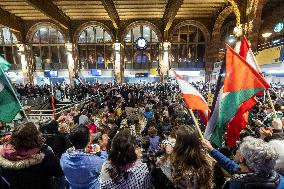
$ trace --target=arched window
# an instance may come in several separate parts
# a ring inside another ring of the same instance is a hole
[[[18,55],[16,43],[17,45],[18,41],[18,40],[15,33],[14,33],[8,28],[1,26],[0,27],[0,55],[6,59],[11,65],[11,69],[14,70],[21,69],[20,58]]]
[[[171,56],[170,54],[171,66],[173,68],[204,68],[205,58],[206,39],[204,35],[204,34],[199,27],[196,26],[191,24],[183,24],[174,29],[171,42],[172,43],[171,48]]]
[[[65,46],[66,40],[63,34],[56,26],[45,24],[41,25],[36,26],[36,28],[33,32],[30,40],[32,51],[32,55],[33,59],[34,67],[37,70],[53,70],[66,69],[68,68],[67,63],[67,56]]]
[[[125,57],[124,59],[125,69],[145,69],[158,68],[159,62],[159,57],[160,47],[159,49],[160,36],[157,32],[157,29],[154,29],[153,26],[146,23],[134,23],[133,25],[129,27],[129,28],[126,32],[124,37],[125,47]],[[136,42],[139,37],[143,37],[147,42],[147,48],[143,50],[142,50],[138,48]]]
[[[114,62],[113,54],[113,50],[112,43],[113,45],[113,40],[110,34],[107,30],[100,26],[94,25],[90,25],[86,27],[79,33],[77,39],[79,54],[80,69],[113,69],[113,60]]]

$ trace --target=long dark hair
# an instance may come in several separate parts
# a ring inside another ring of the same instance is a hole
[[[126,180],[127,178],[127,166],[132,164],[133,163],[137,160],[137,156],[135,152],[135,139],[131,134],[131,132],[127,129],[123,129],[118,132],[113,139],[111,148],[109,156],[109,159],[112,165],[108,170],[108,172],[112,180],[115,182],[119,180],[122,175]]]
[[[197,132],[193,127],[187,126],[180,126],[176,133],[177,138],[176,139],[176,144],[173,150],[173,153],[171,159],[172,164],[174,168],[173,175],[174,184],[178,185],[183,179],[189,179],[192,181],[197,181],[199,188],[204,188],[208,189],[212,188],[212,167],[205,153],[202,149],[201,141]],[[185,178],[189,176],[191,178]]]

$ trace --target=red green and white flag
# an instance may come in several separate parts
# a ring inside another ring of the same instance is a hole
[[[226,59],[226,70],[224,82],[223,91],[219,97],[219,105],[217,113],[217,122],[216,126],[213,130],[205,132],[205,137],[211,136],[210,137],[211,142],[218,146],[222,145],[224,131],[226,126],[235,116],[238,112],[241,107],[244,103],[270,87],[268,83],[265,80],[253,67],[249,65],[245,59],[244,59],[230,47],[227,44]]]
[[[176,80],[178,84],[182,94],[182,96],[188,108],[193,110],[197,110],[201,118],[201,121],[206,125],[208,120],[209,110],[210,110],[206,101],[202,95],[191,85],[180,75],[179,75],[175,72],[174,72]]]
[[[232,148],[236,145],[236,141],[239,139],[239,135],[242,130],[245,129],[248,123],[248,117],[249,113],[248,112],[251,108],[257,104],[257,102],[255,98],[251,98],[242,104],[237,113],[234,117],[228,124],[228,126],[226,138],[226,144],[231,148]],[[239,54],[242,58],[246,59],[247,63],[252,67],[259,73],[261,74],[261,71],[258,65],[255,57],[253,53],[245,36],[244,36],[241,42],[240,50]]]

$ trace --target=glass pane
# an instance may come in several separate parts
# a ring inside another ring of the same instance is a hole
[[[205,39],[203,33],[199,28],[198,30],[198,34],[199,38],[198,36],[198,42],[205,42]]]
[[[51,62],[54,64],[59,63],[58,50],[57,46],[52,46],[50,47],[51,49]]]
[[[52,44],[57,43],[58,43],[58,34],[57,30],[53,29],[55,28],[50,28],[49,33],[50,31],[50,43],[54,43]]]
[[[158,42],[159,41],[158,38],[157,34],[152,30],[152,42]]]
[[[99,27],[97,27],[96,30],[96,43],[103,43],[103,29]]]
[[[61,32],[58,31],[58,43],[65,43],[65,41],[64,37]]]
[[[145,26],[143,26],[143,35],[145,39],[149,42],[150,42],[150,33],[151,31],[149,27]]]
[[[40,43],[39,31],[38,31],[34,34],[33,39],[33,43]]]
[[[131,42],[131,32],[130,32],[126,35],[125,40],[125,42]]]
[[[67,68],[67,55],[66,51],[65,46],[61,46],[59,47],[60,59],[60,63],[64,65],[64,66],[61,67],[66,68]]]
[[[83,69],[88,69],[87,58],[87,47],[82,45],[79,45],[78,48],[79,54],[79,58],[80,68]]]
[[[7,28],[2,28],[4,39],[5,44],[11,44],[11,34],[9,29]]]
[[[96,48],[96,58],[97,68],[99,69],[103,69],[105,68],[104,57],[104,46],[102,45],[97,45]]]
[[[151,53],[152,55],[151,54],[152,58],[151,67],[153,68],[157,68],[159,63],[159,44],[155,44],[151,45],[152,50]]]
[[[192,42],[197,42],[197,27],[193,26],[189,26],[189,30],[188,34],[189,36],[189,40],[187,41]]]
[[[44,70],[47,70],[52,69],[51,63],[51,59],[49,57],[49,50],[48,46],[43,46],[41,47],[42,53],[41,51],[42,55],[42,59],[44,66]]]
[[[38,46],[33,46],[32,49],[33,57],[34,65],[36,70],[42,70],[42,58],[40,56],[40,47]]]
[[[12,51],[12,47],[10,46],[6,46],[5,49],[6,59],[10,64],[14,64],[13,55]]]
[[[87,33],[87,43],[94,43],[95,42],[94,39],[95,38],[94,33],[93,27],[90,27],[86,29]]]
[[[112,41],[111,36],[105,31],[104,33],[105,37],[104,35],[105,39],[106,44],[107,43],[111,43]]]
[[[48,29],[46,28],[40,28],[39,33],[40,31],[40,35],[41,43],[48,43]]]
[[[134,40],[135,42],[137,38],[140,37],[141,37],[141,33],[140,26],[136,26],[138,27],[133,28],[133,32]]]
[[[88,52],[87,50],[88,54],[88,61],[87,59],[88,63],[88,68],[91,69],[96,69],[96,58],[95,49],[95,45],[89,45],[88,48]]]
[[[79,37],[78,43],[86,43],[86,35],[85,31],[82,31]]]
[[[125,65],[129,65],[128,66],[132,64],[132,56],[133,58],[132,53],[132,49],[133,45],[126,45],[125,48],[125,56],[124,61]]]
[[[106,69],[113,69],[113,60],[114,62],[113,57],[113,49],[112,45],[106,45],[105,48],[105,60],[106,58],[105,63]]]
[[[15,36],[16,35],[12,33],[12,36],[13,44],[17,44],[18,42],[17,37]]]

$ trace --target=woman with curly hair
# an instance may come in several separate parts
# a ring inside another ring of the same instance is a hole
[[[214,188],[213,179],[213,161],[206,153],[202,148],[202,144],[198,134],[196,130],[189,126],[180,126],[176,132],[176,143],[174,147],[173,152],[171,156],[170,162],[171,171],[164,173],[170,181],[174,184],[176,188],[191,189],[209,189]]]
[[[45,140],[34,124],[29,122],[15,128],[12,133],[10,140],[3,147],[0,151],[0,167],[2,170],[2,176],[7,180],[10,185],[10,189],[48,189],[52,188],[51,177],[63,177],[63,172],[60,166],[59,160],[57,159],[55,155],[50,148],[45,144]]]
[[[118,133],[117,133],[112,142],[111,150],[109,156],[109,161],[105,162],[102,168],[100,179],[101,189],[118,188],[127,188],[144,189],[148,189],[153,188],[151,178],[146,164],[141,162],[143,161],[138,156],[137,150],[135,144],[135,138],[133,137],[128,129],[123,129]]]

